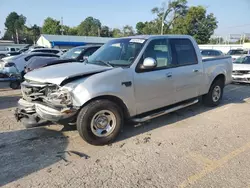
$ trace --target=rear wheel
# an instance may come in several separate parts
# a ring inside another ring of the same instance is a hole
[[[208,93],[202,97],[204,98],[202,99],[204,104],[208,106],[213,107],[219,105],[220,102],[222,98],[223,94],[224,84],[222,80],[215,80],[211,87],[210,88]]]
[[[77,118],[77,129],[81,137],[86,141],[91,144],[96,145],[104,145],[109,143],[113,141],[118,135],[121,129],[123,122],[123,115],[121,109],[114,103],[108,100],[98,100],[91,102],[82,108]]]
[[[15,89],[19,89],[20,85],[20,82],[18,81],[11,81],[10,84],[10,88]]]

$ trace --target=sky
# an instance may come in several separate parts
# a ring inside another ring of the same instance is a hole
[[[116,27],[120,28],[125,25],[131,25],[135,28],[136,23],[140,21],[150,21],[156,17],[150,12],[153,7],[160,6],[164,0],[88,0],[12,0],[1,0],[0,5],[0,37],[4,32],[4,25],[5,19],[10,12],[14,11],[19,14],[23,14],[27,19],[26,25],[29,26],[35,24],[42,26],[43,20],[47,17],[52,17],[59,20],[63,17],[63,25],[76,26],[88,16],[93,16],[101,21],[102,25],[106,25],[112,28]],[[225,36],[229,34],[233,34],[250,33],[250,0],[188,0],[188,6],[194,6],[201,5],[207,8],[207,13],[213,13],[216,17],[218,21],[218,28],[215,32],[216,35]]]

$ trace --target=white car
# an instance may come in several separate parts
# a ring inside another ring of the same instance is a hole
[[[244,55],[236,59],[233,63],[233,71],[232,75],[233,79],[233,82],[240,83],[250,83],[250,55]]]
[[[233,61],[234,61],[238,58],[245,54],[249,54],[249,50],[239,49],[231,49],[233,50],[229,50],[227,54],[228,55],[230,55],[231,56]]]
[[[31,58],[39,56],[48,57],[59,57],[61,56],[51,53],[41,53],[36,52],[32,53],[24,53],[16,56],[12,56],[4,58],[1,60],[0,61],[0,72],[9,73],[14,73],[18,72],[20,73],[24,71],[24,68],[26,64]]]
[[[26,52],[29,53],[37,52],[44,53],[50,53],[55,54],[61,56],[63,53],[63,51],[59,49],[47,48],[40,48],[36,49],[31,49],[28,51]]]

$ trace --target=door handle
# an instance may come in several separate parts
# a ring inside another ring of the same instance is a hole
[[[172,77],[172,73],[167,73],[166,76],[168,78]]]
[[[200,72],[198,71],[200,70],[196,69],[192,71],[195,73]]]

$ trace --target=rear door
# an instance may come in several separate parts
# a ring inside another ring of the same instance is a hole
[[[174,83],[175,87],[175,102],[179,102],[192,98],[197,97],[199,94],[199,89],[203,79],[203,75],[202,62],[198,63],[198,58],[192,42],[188,39],[170,39],[170,41],[172,52],[173,60],[178,66],[173,76]]]

